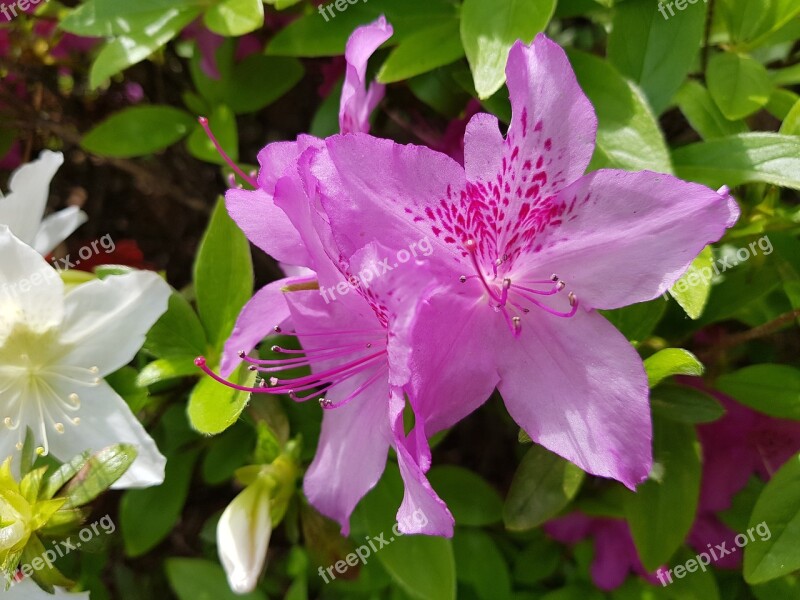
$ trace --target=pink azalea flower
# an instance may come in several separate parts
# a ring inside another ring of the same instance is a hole
[[[252,242],[283,264],[290,275],[261,289],[243,310],[226,345],[220,371],[227,377],[242,359],[266,377],[269,387],[240,388],[213,373],[201,358],[198,363],[211,376],[228,385],[254,392],[285,394],[298,401],[318,400],[325,411],[317,453],[306,475],[304,485],[307,497],[322,513],[338,521],[347,535],[350,515],[360,499],[376,484],[384,470],[389,447],[394,447],[407,490],[397,516],[402,532],[452,535],[453,518],[442,500],[433,491],[421,467],[430,451],[425,440],[406,440],[402,418],[406,402],[403,388],[409,377],[407,362],[411,350],[403,344],[416,304],[425,298],[418,293],[401,295],[386,286],[404,273],[417,277],[417,270],[399,269],[393,280],[384,279],[371,286],[360,285],[354,277],[387,256],[376,243],[367,244],[347,260],[339,260],[330,229],[318,211],[315,181],[309,176],[308,165],[315,154],[324,148],[323,140],[301,135],[296,142],[271,143],[259,155],[260,171],[253,191],[232,189],[225,195],[229,212]],[[364,71],[369,56],[393,31],[382,18],[356,31],[348,44],[348,60],[357,62],[348,72],[342,103],[342,127],[367,127],[370,108],[380,99],[381,89],[364,90]],[[303,351],[273,348],[287,358],[263,361],[246,356],[264,337],[274,332],[289,333],[302,342]],[[349,281],[349,293],[330,300],[319,292]],[[290,379],[280,378],[279,373],[297,367],[309,367],[312,375]],[[427,516],[424,523],[410,517],[419,509]],[[312,282],[321,289],[301,289]]]
[[[718,399],[727,411],[724,417],[714,422],[698,426],[698,433],[703,453],[703,469],[698,514],[688,540],[698,552],[706,551],[709,544],[713,547],[726,541],[726,548],[736,547],[734,539],[738,532],[732,530],[721,521],[717,514],[731,508],[733,499],[747,484],[751,477],[756,476],[766,482],[787,461],[800,451],[800,422],[773,418],[750,409],[722,394],[707,388],[693,378],[680,378],[681,382],[711,394]],[[729,553],[713,563],[720,568],[740,568],[742,559],[742,553]]]
[[[595,553],[590,569],[592,580],[599,589],[610,592],[622,585],[629,574],[635,573],[650,583],[657,584],[656,576],[645,569],[639,558],[627,523],[622,519],[599,517],[591,517],[577,512],[550,521],[543,526],[544,531],[552,538],[562,543],[573,545],[587,538],[593,538]]]
[[[457,422],[478,407],[497,386],[513,419],[536,441],[595,475],[616,478],[631,488],[647,477],[652,464],[651,431],[647,381],[640,357],[627,340],[594,309],[612,309],[657,298],[678,279],[705,245],[719,239],[738,217],[738,205],[727,195],[662,173],[601,170],[583,176],[595,147],[596,116],[579,86],[564,51],[542,34],[529,47],[519,42],[511,50],[506,70],[514,118],[504,139],[495,117],[480,113],[471,119],[465,135],[465,167],[429,148],[395,143],[362,134],[333,136],[326,141],[326,152],[317,153],[312,170],[339,250],[346,258],[374,238],[394,252],[423,237],[432,240],[434,251],[429,260],[443,291],[422,306],[414,332],[411,391],[418,413],[416,439],[423,439]],[[410,285],[423,286],[427,275],[422,274]]]

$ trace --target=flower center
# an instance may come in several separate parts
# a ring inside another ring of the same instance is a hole
[[[18,433],[17,449],[21,449],[27,428],[31,428],[42,444],[35,449],[41,456],[50,452],[49,433],[54,432],[59,435],[65,433],[66,425],[77,426],[81,422],[77,414],[81,405],[79,391],[99,385],[98,367],[83,368],[62,364],[61,359],[68,349],[59,344],[53,331],[37,332],[24,326],[16,325],[0,348],[0,420],[7,431]]]
[[[295,337],[310,348],[306,350],[291,349],[275,345],[271,347],[272,352],[286,357],[278,359],[254,359],[241,350],[239,356],[249,364],[249,369],[260,374],[262,378],[257,387],[249,387],[238,385],[219,376],[209,368],[204,357],[199,357],[195,362],[203,371],[217,381],[231,388],[251,393],[283,394],[298,402],[317,399],[323,409],[333,409],[343,406],[358,396],[379,379],[386,376],[386,359],[387,351],[386,330],[382,328],[370,330],[358,330],[302,334],[294,332],[283,334]],[[334,402],[324,397],[333,389],[345,383],[355,376],[366,374],[365,381],[345,397]],[[303,367],[312,369],[311,375],[281,378],[281,373]],[[274,332],[284,333],[276,326]]]
[[[496,259],[491,275],[486,275],[478,259],[477,246],[475,240],[469,240],[463,245],[477,274],[469,276],[462,275],[459,280],[464,283],[471,279],[479,279],[489,299],[489,305],[495,310],[502,313],[515,338],[520,335],[522,326],[522,315],[529,314],[531,306],[542,310],[552,315],[563,318],[569,318],[575,315],[579,305],[577,296],[571,291],[566,294],[569,309],[564,311],[552,307],[544,302],[544,298],[562,296],[561,292],[566,288],[566,284],[556,273],[545,279],[514,279],[510,276],[499,278],[497,269],[506,261],[505,257]]]

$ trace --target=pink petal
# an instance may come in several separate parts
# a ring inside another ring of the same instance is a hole
[[[497,175],[501,172],[504,149],[504,140],[499,128],[498,118],[485,113],[478,113],[472,117],[466,127],[464,138],[464,162],[467,179],[471,182],[480,181],[493,181]]]
[[[384,95],[384,86],[374,83],[366,88],[366,72],[368,60],[377,49],[393,35],[393,27],[386,22],[386,18],[382,16],[373,23],[357,28],[348,40],[345,53],[347,68],[341,98],[339,118],[341,133],[364,132],[369,131],[369,115]]]
[[[531,272],[556,273],[578,297],[583,307],[610,309],[653,299],[664,293],[688,268],[692,261],[705,246],[720,239],[729,223],[738,216],[738,208],[725,197],[699,184],[689,183],[668,175],[644,171],[635,173],[612,170],[600,170],[586,176],[560,192],[553,202],[552,210],[557,213],[548,230],[536,244],[528,266]]]
[[[259,290],[244,307],[238,317],[231,335],[225,343],[220,369],[222,377],[227,377],[234,371],[241,361],[239,354],[240,350],[248,353],[268,335],[274,332],[274,327],[282,325],[291,315],[282,289],[286,286],[311,281],[310,277],[290,277],[273,282]]]
[[[597,122],[593,107],[581,89],[565,53],[558,45],[540,33],[529,47],[518,41],[510,51],[506,71],[513,116],[507,138],[506,159],[514,166],[518,177],[522,177],[525,161],[531,161],[535,166],[541,157],[548,181],[542,185],[542,197],[546,197],[582,176],[594,152]]]
[[[640,356],[624,337],[598,313],[580,310],[571,318],[561,318],[539,312],[531,312],[523,325],[522,335],[516,340],[508,332],[504,346],[496,351],[501,380],[498,388],[512,417],[534,440],[592,474],[617,479],[632,489],[646,478],[652,466],[651,428],[647,380]]]

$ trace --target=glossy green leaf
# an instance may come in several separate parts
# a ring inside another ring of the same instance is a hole
[[[218,142],[225,152],[232,160],[236,161],[239,155],[238,140],[238,131],[236,119],[232,110],[227,105],[222,104],[215,107],[208,117],[211,130]],[[212,141],[198,122],[195,126],[187,141],[187,147],[192,156],[200,160],[220,165],[226,165],[227,161],[223,158]]]
[[[219,434],[235,423],[250,400],[250,393],[239,391],[223,385],[208,376],[204,376],[191,392],[189,399],[188,414],[192,427],[198,432],[209,435]],[[231,375],[230,379],[242,386],[251,387],[256,384],[256,374],[241,367]]]
[[[186,112],[167,106],[147,106],[141,105],[125,109],[113,115],[98,125],[85,135],[81,141],[81,146],[86,150],[99,156],[122,157],[133,157],[146,155],[162,150],[188,135],[194,125],[194,119]]]
[[[78,472],[63,489],[60,495],[68,498],[63,507],[67,509],[86,505],[108,489],[125,474],[136,458],[138,453],[134,446],[127,444],[118,444],[104,449],[91,456]]]
[[[217,0],[204,14],[204,23],[208,29],[221,36],[240,36],[262,27],[264,20],[264,9],[262,0]]]
[[[629,0],[615,6],[611,33],[608,40],[608,59],[622,74],[638,84],[648,99],[655,113],[659,114],[668,106],[673,96],[684,80],[698,54],[704,30],[706,5],[702,1],[677,13],[667,21],[654,7],[653,0]]]
[[[266,600],[267,596],[259,590],[246,594],[238,595],[231,591],[224,572],[221,566],[215,562],[199,559],[177,558],[169,558],[165,564],[167,576],[170,586],[179,600]]]
[[[378,484],[358,505],[352,519],[353,539],[359,541],[368,536],[374,538],[383,534],[388,543],[375,556],[405,594],[411,598],[422,600],[433,598],[440,600],[454,599],[456,595],[456,577],[454,556],[451,541],[445,538],[426,536],[397,536],[394,530],[396,513],[403,496],[403,484],[396,466],[389,466]],[[417,517],[424,519],[424,512]]]
[[[697,319],[701,316],[711,292],[713,257],[711,247],[707,245],[693,261],[685,274],[670,288],[669,293],[683,309],[690,318]]]
[[[709,92],[717,105],[725,117],[730,120],[736,120],[748,116],[767,104],[771,95],[773,87],[766,69],[756,60],[748,56],[725,52],[714,55],[709,62],[706,75]]]
[[[208,0],[139,0],[135,2],[122,2],[118,0],[87,0],[70,12],[60,23],[60,28],[75,35],[91,37],[101,37],[139,33],[154,26],[158,22],[168,18],[177,11],[181,12],[194,8],[199,12],[200,7],[206,4]]]
[[[499,522],[502,518],[502,511],[503,503],[497,491],[483,479],[469,470],[455,466],[441,466],[432,468],[428,475],[429,481],[442,499],[446,502],[458,525],[483,526]]]
[[[126,491],[121,500],[119,510],[120,526],[126,554],[131,557],[142,556],[154,548],[173,530],[179,519],[186,501],[196,459],[199,453],[198,449],[191,449],[170,454],[167,461],[165,479],[160,486]]]
[[[628,340],[635,344],[641,342],[649,337],[662,317],[667,307],[666,298],[661,297],[651,301],[636,304],[608,311],[600,311],[613,325],[623,333]]]
[[[582,88],[593,104],[598,117],[597,147],[589,170],[606,167],[640,170],[645,169],[666,173],[672,172],[668,150],[662,133],[654,116],[640,90],[633,84],[624,79],[609,63],[595,56],[577,51],[569,51],[568,55]]]
[[[194,268],[194,280],[199,314],[209,341],[213,348],[220,350],[225,340],[230,335],[237,317],[244,304],[250,299],[253,288],[253,269],[249,243],[243,232],[239,229],[227,213],[224,202],[220,200],[217,204],[198,252]]]
[[[800,420],[800,369],[788,365],[774,364],[757,364],[720,376],[716,383],[718,389],[757,411],[778,418]]]
[[[137,384],[142,387],[147,387],[159,383],[185,377],[198,376],[203,375],[194,362],[194,358],[187,356],[182,357],[176,357],[159,359],[148,364],[137,376]]]
[[[204,481],[211,485],[216,485],[231,479],[236,469],[246,465],[250,459],[256,442],[256,436],[251,426],[241,423],[230,428],[216,439],[207,452],[202,463],[202,473]]]
[[[800,136],[800,101],[797,101],[784,119],[779,131],[781,134],[788,135]]]
[[[694,521],[699,494],[701,468],[699,447],[693,427],[660,419],[654,419],[654,469],[649,480],[639,485],[635,493],[628,494],[625,499],[624,510],[640,557],[645,568],[652,571],[668,562],[683,542]]]
[[[507,563],[492,538],[485,531],[478,529],[458,530],[453,539],[453,546],[458,578],[459,582],[470,587],[478,598],[482,600],[507,600],[511,598],[511,580]]]
[[[390,83],[407,79],[453,62],[464,56],[464,51],[459,34],[459,21],[454,19],[410,35],[393,50],[378,72],[377,79],[382,83]]]
[[[511,530],[518,531],[533,529],[556,515],[574,498],[584,478],[584,473],[581,469],[539,445],[535,443],[528,451],[516,471],[503,508],[503,517],[506,527]]]
[[[654,387],[667,377],[680,374],[685,375],[698,376],[702,375],[704,368],[697,358],[690,352],[683,349],[673,348],[669,348],[660,351],[644,360],[644,364],[647,374],[650,387]]]
[[[800,546],[796,543],[800,536],[800,454],[788,461],[772,478],[766,486],[757,501],[750,519],[748,535],[753,531],[753,541],[748,536],[748,543],[744,550],[744,579],[751,584],[760,584],[788,574],[800,568]]]
[[[800,189],[800,137],[766,132],[753,132],[687,145],[674,151],[673,158],[678,176],[684,179],[699,182],[717,188],[723,185],[735,186],[750,182],[762,182],[794,189]]]
[[[196,357],[204,353],[207,345],[205,332],[193,308],[185,298],[177,292],[173,292],[169,300],[168,309],[158,320],[148,333],[143,349],[159,358],[191,358]]]
[[[677,105],[692,127],[702,138],[708,140],[743,133],[749,130],[743,121],[730,121],[722,113],[711,97],[707,89],[699,82],[688,79],[678,91],[675,97]]]
[[[725,410],[715,398],[696,389],[678,385],[662,384],[651,392],[651,407],[654,415],[679,422],[692,424],[712,422],[720,418],[725,414]]]
[[[90,87],[94,89],[100,86],[111,77],[148,57],[175,37],[200,14],[200,8],[189,8],[181,10],[172,10],[168,12],[166,17],[141,30],[137,31],[114,38],[105,45],[95,58],[90,71]]]
[[[538,32],[543,31],[553,15],[556,0],[539,0],[535,2],[519,2],[515,0],[464,0],[461,17],[461,37],[464,49],[473,74],[474,84],[480,99],[484,99],[489,97],[500,89],[505,81],[505,69],[509,51],[517,39],[529,44]]]
[[[765,36],[781,27],[800,11],[800,6],[793,0],[720,0],[719,11],[725,22],[731,37],[735,42],[751,42],[749,46],[756,46]]]

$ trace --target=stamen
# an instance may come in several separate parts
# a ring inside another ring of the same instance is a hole
[[[500,297],[497,296],[492,288],[488,284],[484,276],[476,255],[477,253],[477,243],[473,240],[468,240],[465,244],[465,248],[469,254],[473,265],[486,291],[493,300],[502,306],[503,304]]]
[[[214,135],[210,127],[208,119],[205,117],[199,117],[198,121],[203,128],[206,134],[214,145],[218,153],[229,166],[236,173],[253,188],[258,188],[258,184],[255,179],[244,172],[230,157],[225,151]]]

